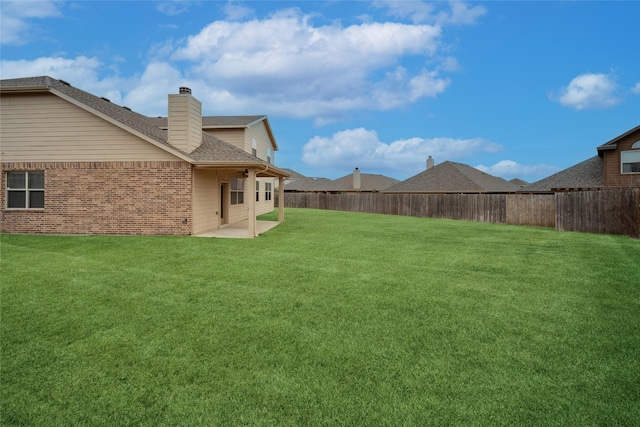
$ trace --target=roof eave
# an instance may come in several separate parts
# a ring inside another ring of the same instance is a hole
[[[265,168],[262,170],[258,170],[258,174],[267,174],[267,176],[280,177],[287,178],[291,176],[288,173],[271,164],[260,161],[242,161],[230,162],[208,161],[193,161],[194,166],[204,168],[253,168],[251,169]]]
[[[50,87],[45,85],[41,86],[6,86],[0,87],[0,94],[5,92],[10,93],[17,93],[40,92],[46,92],[50,91]]]
[[[605,143],[598,147],[598,151],[603,150],[611,149],[615,149],[617,148],[616,143],[620,140],[637,131],[640,131],[640,125],[639,125],[624,133]],[[614,148],[609,148],[609,147],[613,147]]]

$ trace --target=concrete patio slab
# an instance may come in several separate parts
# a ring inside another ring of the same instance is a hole
[[[231,224],[227,224],[216,230],[196,235],[195,237],[205,237],[228,238],[252,238],[253,236],[248,236],[248,219]],[[256,233],[259,235],[273,228],[280,223],[277,221],[258,221],[256,223]]]

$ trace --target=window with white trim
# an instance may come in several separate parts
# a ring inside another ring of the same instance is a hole
[[[260,182],[258,181],[256,181],[256,202],[259,202],[260,201],[259,192],[259,186]]]
[[[265,200],[268,201],[272,200],[272,183],[267,182],[266,184],[265,182]]]
[[[257,157],[257,140],[254,138],[252,138],[252,152],[253,156]]]
[[[44,209],[44,171],[8,171],[6,177],[7,187],[6,191],[7,209]]]
[[[231,201],[231,205],[236,205],[244,203],[244,179],[240,178],[232,178],[230,181]]]
[[[272,154],[273,152],[271,148],[267,148],[267,162],[271,164],[273,163],[272,160],[273,154]]]
[[[633,151],[625,151],[621,152],[621,173],[624,174],[640,173],[640,150],[635,150]],[[636,143],[633,147],[635,147]]]

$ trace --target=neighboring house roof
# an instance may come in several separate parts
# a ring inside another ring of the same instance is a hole
[[[360,188],[354,188],[354,178],[353,173],[332,181],[331,185],[328,190],[331,191],[382,191],[399,182],[399,180],[379,174],[372,174],[360,173]]]
[[[449,161],[445,161],[399,183],[385,190],[385,192],[413,192],[436,193],[471,193],[494,192],[514,192],[520,189],[518,186],[501,178],[486,173],[467,165]]]
[[[292,181],[300,179],[305,178],[305,176],[291,169],[287,168],[281,168],[281,170],[282,170],[289,174],[289,180]]]
[[[599,154],[603,151],[609,150],[613,150],[617,149],[617,142],[631,134],[640,130],[640,125],[632,129],[603,144],[598,147],[597,148]]]
[[[301,192],[322,192],[326,191],[332,185],[332,180],[325,178],[304,177],[299,179],[294,180],[288,183],[284,187],[284,191]]]
[[[542,192],[551,191],[554,189],[566,189],[597,188],[604,187],[604,164],[602,156],[595,156],[543,179],[533,183],[523,188],[521,192]]]
[[[216,127],[231,128],[235,127],[244,128],[267,118],[267,115],[254,115],[252,116],[203,116],[202,118],[203,128],[210,127]],[[164,128],[168,126],[168,117],[149,117],[150,120],[157,126]]]
[[[216,129],[220,128],[224,129],[235,128],[245,128],[264,120],[267,131],[273,142],[275,150],[279,149],[276,142],[266,115],[252,115],[250,116],[203,116],[202,121],[203,129]],[[166,129],[168,126],[168,117],[149,117],[149,120],[157,126]]]
[[[521,187],[528,185],[529,185],[529,182],[523,180],[518,178],[514,178],[508,181],[518,186]]]
[[[133,133],[186,161],[196,164],[208,165],[241,163],[246,164],[257,164],[269,166],[273,169],[279,170],[258,158],[220,139],[202,132],[202,145],[189,154],[169,144],[167,131],[158,126],[153,119],[135,112],[128,108],[112,103],[108,99],[96,96],[72,86],[67,82],[46,76],[0,80],[0,92],[31,92],[47,91],[68,101]]]

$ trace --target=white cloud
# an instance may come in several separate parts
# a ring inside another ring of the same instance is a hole
[[[376,132],[362,128],[358,128],[336,132],[330,137],[315,136],[303,148],[303,162],[313,166],[320,166],[331,169],[342,170],[349,170],[355,167],[390,171],[396,175],[413,175],[425,169],[426,159],[430,154],[437,161],[449,160],[466,157],[479,152],[498,152],[503,150],[502,145],[480,138],[465,139],[445,138],[421,138],[417,137],[399,140],[389,143],[381,142]]]
[[[15,78],[19,77],[47,75],[56,78],[65,80],[78,82],[78,87],[82,87],[85,90],[90,90],[84,85],[80,85],[81,82],[96,81],[98,72],[101,66],[101,62],[94,57],[79,56],[73,59],[69,59],[58,57],[45,57],[32,60],[19,60],[15,61],[5,60],[0,61],[0,71],[3,78]]]
[[[174,16],[179,15],[188,11],[191,1],[189,0],[173,0],[171,1],[164,1],[157,3],[156,8],[159,12],[169,16]]]
[[[640,82],[637,82],[630,90],[630,92],[635,95],[640,95]]]
[[[59,1],[48,1],[44,0],[40,1],[7,1],[3,0],[1,3],[0,24],[0,44],[21,45],[31,41],[31,36],[30,32],[34,29],[32,22],[33,19],[38,19],[61,16],[58,6]]]
[[[502,160],[490,166],[480,165],[475,166],[475,168],[484,172],[506,179],[519,178],[531,182],[548,176],[559,171],[559,167],[544,164],[530,165],[524,165],[511,160]]]
[[[618,104],[620,100],[617,95],[618,90],[618,86],[613,76],[604,74],[583,74],[574,78],[567,87],[563,87],[559,92],[557,99],[561,105],[578,110],[593,109],[603,109],[612,107]],[[556,98],[552,95],[552,99]]]
[[[383,0],[373,2],[375,7],[387,9],[389,15],[398,18],[406,18],[410,20],[414,23],[423,23],[427,22],[439,24],[474,24],[478,19],[486,13],[486,9],[481,6],[477,6],[469,7],[468,3],[453,0],[448,2],[449,9],[437,11],[434,3],[423,1],[411,1]]]
[[[328,25],[313,24],[314,15],[306,15],[296,8],[276,11],[265,18],[240,21],[214,21],[196,34],[183,40],[168,39],[151,46],[147,56],[153,58],[139,74],[121,78],[95,58],[41,58],[30,61],[1,62],[3,78],[30,75],[48,75],[66,80],[90,92],[103,86],[103,82],[117,82],[110,93],[122,91],[121,99],[133,109],[147,115],[166,114],[166,94],[175,91],[181,85],[188,85],[203,104],[203,114],[231,114],[266,113],[274,117],[313,118],[316,125],[334,122],[358,110],[384,111],[401,108],[445,92],[452,80],[445,74],[458,68],[456,59],[448,54],[442,55],[442,25],[435,25],[369,21],[356,25],[344,26],[338,22]],[[220,7],[236,18],[247,17],[252,12],[232,1]],[[177,13],[189,3],[177,2],[158,6],[166,13]],[[100,81],[97,76],[114,76]]]
[[[445,90],[450,81],[438,71],[425,68],[423,58],[434,57],[440,46],[441,28],[430,25],[413,25],[391,22],[371,22],[344,27],[339,24],[314,26],[310,15],[305,15],[294,9],[280,11],[265,19],[241,22],[215,21],[187,40],[170,59],[174,61],[188,61],[193,64],[188,74],[207,85],[211,93],[226,92],[232,104],[245,107],[250,100],[255,110],[275,111],[291,117],[329,117],[356,109],[384,110],[408,105],[427,97],[434,97]],[[418,58],[420,65],[411,67],[399,64],[408,57]],[[452,62],[452,58],[446,58],[445,71]]]
[[[253,17],[255,13],[253,9],[241,5],[233,1],[229,1],[221,8],[225,14],[227,19],[232,20],[239,20],[244,19],[248,17]]]

